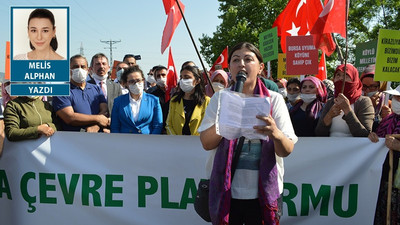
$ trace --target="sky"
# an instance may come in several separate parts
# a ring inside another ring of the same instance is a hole
[[[5,72],[5,51],[6,41],[10,40],[11,25],[10,20],[10,7],[15,6],[40,7],[53,6],[68,6],[70,10],[70,57],[79,53],[82,44],[85,56],[89,61],[94,54],[101,52],[110,57],[109,45],[100,41],[122,41],[113,45],[112,60],[122,60],[125,54],[141,55],[142,59],[137,62],[145,74],[155,65],[167,65],[168,59],[168,49],[161,55],[161,45],[162,33],[167,19],[163,5],[162,0],[151,0],[145,1],[129,0],[16,0],[0,0],[0,30],[0,52],[0,72]],[[200,43],[198,39],[204,34],[211,36],[221,22],[219,18],[219,4],[217,0],[181,0],[185,7],[185,17],[199,51],[200,51]],[[171,41],[172,53],[176,68],[180,68],[183,62],[190,60],[201,66],[200,62],[185,25],[182,19]],[[203,62],[208,68],[210,67],[203,58]]]

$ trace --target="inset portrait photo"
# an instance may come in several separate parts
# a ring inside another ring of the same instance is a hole
[[[67,60],[68,22],[67,8],[12,8],[12,50],[13,60]]]

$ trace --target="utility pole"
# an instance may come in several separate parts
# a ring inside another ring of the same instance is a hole
[[[82,55],[83,57],[84,53],[83,43],[81,41],[81,45],[79,51],[80,49],[80,55]]]
[[[110,49],[110,59],[109,63],[111,66],[113,62],[112,55],[112,49],[114,48],[115,50],[115,47],[113,47],[113,45],[114,44],[121,42],[121,40],[115,41],[114,41],[110,39],[109,41],[104,41],[100,40],[100,42],[105,43],[109,45],[109,47],[105,47],[105,49]]]

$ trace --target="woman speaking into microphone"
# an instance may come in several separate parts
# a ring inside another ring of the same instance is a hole
[[[210,178],[210,206],[210,214],[213,224],[278,224],[280,217],[281,195],[283,191],[283,158],[291,153],[298,138],[294,132],[288,111],[283,98],[280,94],[268,90],[257,76],[261,74],[264,68],[263,60],[260,52],[252,43],[242,42],[233,47],[228,58],[229,68],[233,81],[237,82],[237,75],[245,73],[247,77],[243,85],[242,93],[250,95],[254,94],[270,98],[271,106],[271,112],[267,112],[263,115],[258,115],[256,118],[265,122],[264,126],[254,126],[255,131],[270,137],[265,140],[244,140],[238,162],[232,180],[231,171],[232,156],[238,140],[228,140],[217,134],[215,123],[219,106],[218,100],[220,92],[214,94],[207,108],[205,116],[199,129],[201,142],[205,150],[212,150],[207,165],[207,174]]]

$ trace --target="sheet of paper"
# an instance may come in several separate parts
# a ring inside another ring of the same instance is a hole
[[[256,118],[256,115],[269,115],[270,109],[270,101],[268,97],[251,97],[228,91],[222,90],[224,91],[220,91],[220,106],[217,113],[218,114],[217,121],[218,125],[217,134],[218,134],[230,140],[243,136],[249,139],[261,139],[265,140],[268,136],[256,133],[253,126],[258,125],[265,125],[265,122]]]

